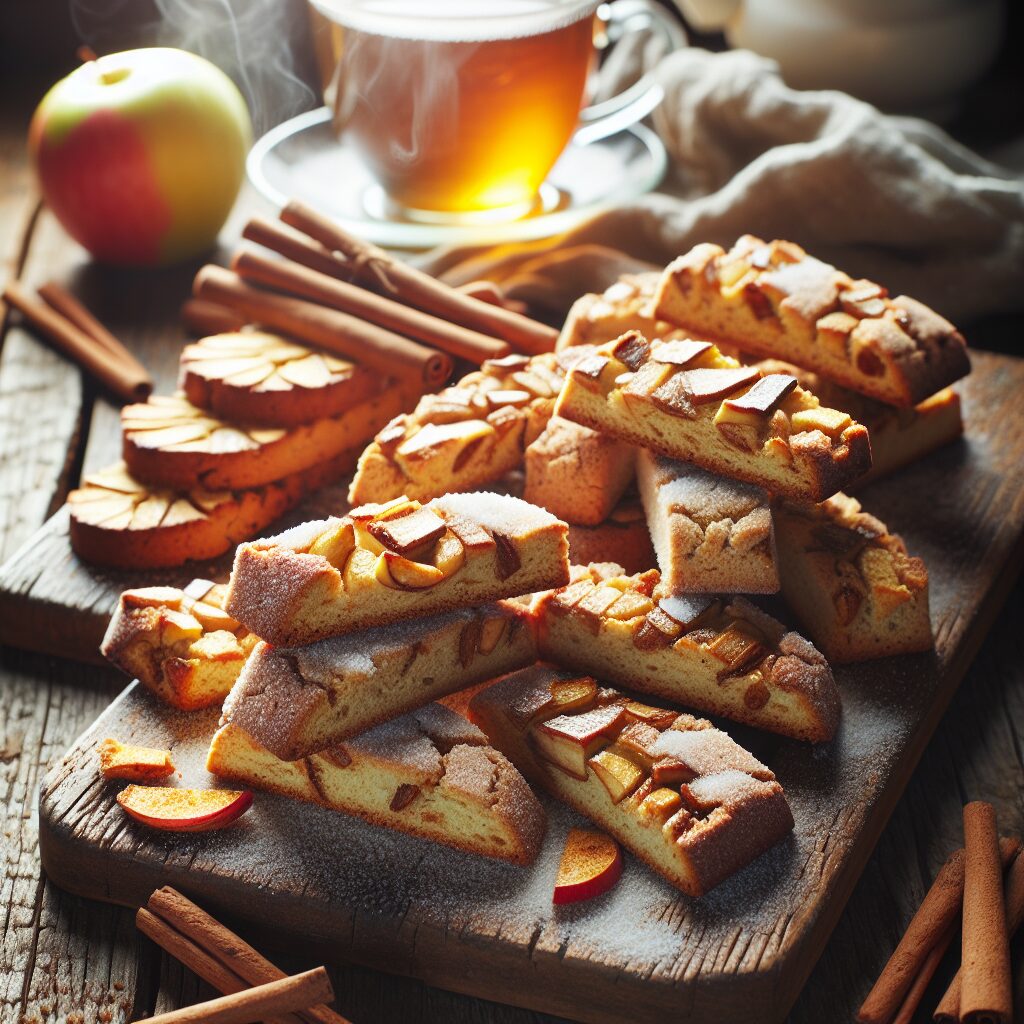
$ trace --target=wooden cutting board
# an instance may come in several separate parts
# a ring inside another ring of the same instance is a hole
[[[630,856],[620,885],[598,901],[555,910],[549,900],[564,833],[577,818],[549,802],[551,823],[540,859],[530,870],[501,865],[367,825],[328,811],[260,793],[250,814],[225,832],[196,836],[157,834],[129,822],[114,804],[115,788],[97,775],[95,746],[103,736],[172,747],[185,785],[209,784],[202,762],[217,712],[188,716],[164,708],[137,687],[129,687],[45,778],[39,802],[42,863],[54,883],[84,896],[135,906],[160,885],[173,884],[269,946],[304,947],[317,957],[363,963],[450,989],[585,1021],[782,1021],[840,915],[885,822],[1024,560],[1024,361],[975,353],[975,371],[961,386],[969,437],[860,494],[868,510],[880,516],[929,565],[935,652],[837,669],[845,707],[836,741],[816,748],[727,724],[728,730],[772,767],[786,789],[796,820],[794,835],[700,901],[682,897]],[[97,641],[125,577],[88,570],[73,562],[59,516],[0,572],[0,618],[13,614],[42,633],[51,614]]]

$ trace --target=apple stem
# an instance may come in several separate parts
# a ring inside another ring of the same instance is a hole
[[[92,62],[97,60],[97,54],[90,46],[82,44],[76,51],[76,55],[82,63]]]

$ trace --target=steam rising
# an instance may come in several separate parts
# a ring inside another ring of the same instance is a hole
[[[157,45],[176,47],[199,54],[221,68],[234,80],[247,100],[257,136],[295,114],[317,105],[319,101],[309,82],[316,80],[309,56],[309,25],[304,0],[152,0],[151,16],[139,22],[139,0],[72,0],[72,17],[79,36],[99,53],[132,47]]]

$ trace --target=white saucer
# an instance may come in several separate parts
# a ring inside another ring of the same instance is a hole
[[[426,223],[390,218],[386,199],[352,148],[337,140],[332,131],[329,110],[325,106],[285,121],[258,140],[248,156],[247,171],[251,182],[264,197],[279,207],[296,198],[333,217],[345,229],[370,242],[389,247],[420,248],[456,244],[480,244],[541,238],[563,232],[598,212],[648,192],[659,184],[667,167],[667,154],[657,134],[639,123],[606,136],[587,140],[587,128],[581,129],[560,158],[544,186],[538,211],[521,219],[498,223]]]

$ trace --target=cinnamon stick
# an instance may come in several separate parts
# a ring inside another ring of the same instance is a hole
[[[292,261],[337,279],[347,280],[351,277],[346,263],[338,259],[326,248],[285,224],[260,217],[253,217],[243,228],[242,237],[265,247]]]
[[[238,936],[179,892],[170,887],[165,887],[152,893],[147,905],[148,910],[249,984],[256,985],[286,977],[284,972]],[[315,1006],[304,1010],[299,1016],[310,1024],[350,1024],[346,1019],[325,1006]]]
[[[429,390],[434,390],[449,378],[452,368],[451,359],[444,353],[432,350],[416,342],[342,312],[301,299],[280,295],[252,287],[234,273],[210,264],[199,271],[194,284],[194,295],[230,308],[250,321],[283,331],[292,336],[368,366],[390,377],[397,375],[417,380]]]
[[[10,281],[4,287],[3,298],[6,303],[19,311],[27,322],[64,354],[74,361],[120,398],[128,402],[144,401],[152,391],[153,383],[148,374],[132,356],[126,359],[114,353],[56,310],[34,297],[17,281]]]
[[[293,262],[273,259],[250,250],[242,250],[233,257],[231,267],[242,279],[296,295],[355,316],[440,349],[455,357],[468,360],[478,366],[487,359],[499,358],[511,352],[508,342],[484,335],[399,303],[355,285],[349,284]]]
[[[991,804],[978,801],[965,805],[963,813],[966,857],[963,908],[960,1020],[969,1024],[1009,1024],[1012,1020],[1012,992],[1010,960],[995,811]]]
[[[285,206],[281,213],[281,220],[317,241],[344,262],[354,280],[368,283],[386,295],[477,331],[506,340],[517,349],[531,355],[553,350],[559,333],[554,329],[504,308],[475,299],[390,256],[380,248],[368,244],[347,233],[328,218],[303,204],[293,201]]]
[[[250,988],[250,984],[218,961],[201,947],[143,907],[137,911],[136,924],[139,930],[203,980],[223,994],[231,994]],[[301,1024],[302,1018],[292,1014],[287,1014],[264,1018],[264,1024]]]
[[[181,313],[182,319],[187,328],[193,333],[203,337],[217,334],[238,332],[247,324],[245,318],[224,306],[203,299],[189,298],[183,303]]]
[[[937,874],[929,890],[898,944],[857,1014],[859,1024],[889,1024],[896,1013],[909,1004],[908,995],[936,947],[942,946],[942,953],[951,940],[963,901],[965,870],[965,851],[961,849],[952,853]],[[1002,863],[1008,863],[1020,849],[1020,840],[1005,838],[998,843]],[[933,973],[941,957],[941,952],[930,969]],[[924,991],[925,985],[918,993],[918,1001]]]
[[[1024,856],[1018,856],[1014,861],[1007,875],[1004,885],[1004,909],[1007,921],[1007,932],[1009,936],[1014,935],[1024,921]],[[933,1019],[940,1024],[951,1024],[960,1020],[960,1002],[962,979],[962,972],[958,971],[935,1011]]]
[[[211,1000],[206,1002],[148,1018],[147,1024],[247,1024],[301,1009],[315,1003],[333,999],[334,993],[326,971],[322,966],[313,970]]]

